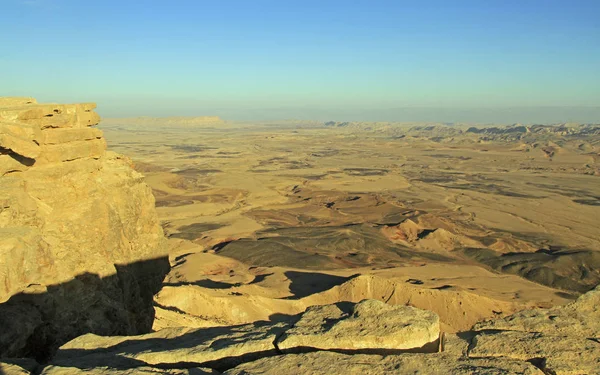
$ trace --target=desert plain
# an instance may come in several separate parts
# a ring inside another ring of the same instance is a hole
[[[600,241],[597,223],[600,209],[599,158],[600,125],[500,125],[320,122],[286,121],[263,123],[228,122],[217,117],[101,119],[93,104],[43,104],[30,97],[0,98],[0,375],[267,374],[519,374],[600,375]]]
[[[304,311],[308,306],[372,299],[434,311],[440,318],[442,332],[463,332],[481,320],[505,316],[527,308],[547,308],[565,304],[600,284],[600,127],[592,125],[497,125],[280,121],[265,123],[228,122],[218,118],[190,119],[140,119],[106,119],[100,124],[111,150],[130,157],[136,170],[144,175],[153,192],[160,221],[169,242],[171,269],[155,299],[154,329],[182,326],[202,327],[282,320]]]

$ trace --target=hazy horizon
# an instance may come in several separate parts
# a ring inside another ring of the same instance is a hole
[[[287,118],[324,120],[480,122],[484,123],[541,122],[600,122],[600,22],[600,2],[590,0],[464,1],[452,2],[433,0],[417,3],[405,1],[305,1],[301,3],[274,1],[147,1],[142,5],[112,0],[84,3],[73,0],[5,0],[0,19],[0,41],[4,49],[0,56],[0,95],[32,96],[41,101],[66,102],[97,101],[99,113],[107,117],[195,115],[218,115],[231,120],[269,120]]]
[[[588,123],[600,123],[600,106],[596,107],[549,107],[527,108],[510,107],[504,108],[385,108],[365,110],[344,110],[333,108],[264,108],[232,110],[228,109],[218,109],[204,110],[191,107],[173,112],[151,111],[141,112],[137,114],[115,112],[107,114],[100,107],[98,111],[104,118],[171,117],[218,116],[227,121],[266,121],[289,120],[321,121],[393,122],[427,122],[450,123],[497,124],[512,124],[516,123],[529,124]]]

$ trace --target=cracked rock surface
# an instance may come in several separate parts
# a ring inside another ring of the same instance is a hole
[[[408,306],[393,306],[377,300],[365,300],[353,306],[351,313],[344,313],[335,305],[319,306],[311,307],[303,314],[301,319],[278,340],[277,345],[281,351],[287,352],[302,348],[314,348],[324,350],[349,350],[380,349],[399,350],[419,348],[437,340],[440,334],[439,317],[434,313]]]

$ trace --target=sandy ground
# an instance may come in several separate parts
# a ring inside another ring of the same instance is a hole
[[[111,124],[102,126],[111,149],[132,158],[138,171],[144,174],[156,197],[156,205],[166,233],[171,239],[171,255],[173,268],[157,298],[157,328],[172,325],[205,326],[278,319],[299,313],[311,305],[374,298],[431,309],[439,314],[447,331],[465,330],[482,318],[510,313],[525,307],[563,304],[600,283],[600,183],[598,169],[600,137],[557,134],[525,135],[517,139],[506,136],[448,132],[438,127],[417,130],[396,126],[327,127],[315,125],[235,124],[194,128],[128,126]]]

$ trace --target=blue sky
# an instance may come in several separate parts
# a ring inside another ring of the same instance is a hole
[[[372,116],[375,120],[394,109],[410,109],[392,120],[417,120],[418,115],[405,115],[419,111],[438,121],[456,121],[456,111],[509,108],[527,109],[529,115],[549,109],[566,108],[573,113],[557,120],[577,119],[577,107],[588,107],[583,110],[592,121],[600,112],[592,108],[600,105],[600,0],[434,0],[430,1],[294,0],[194,0],[150,1],[0,0],[0,95],[28,95],[43,101],[97,101],[100,113],[107,116],[219,114],[231,118],[299,117],[303,118]]]

